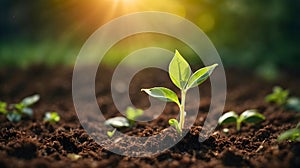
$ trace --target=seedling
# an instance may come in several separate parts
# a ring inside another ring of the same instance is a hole
[[[289,91],[287,90],[285,90],[278,86],[275,86],[273,89],[273,93],[270,94],[265,97],[265,100],[268,102],[273,102],[277,104],[279,106],[283,107],[287,109],[292,110],[299,112],[300,112],[300,99],[297,97],[289,97]]]
[[[192,72],[190,67],[188,63],[180,54],[176,49],[175,54],[169,65],[169,75],[171,80],[181,91],[181,102],[174,91],[164,87],[155,87],[147,89],[140,89],[145,92],[149,95],[162,101],[167,102],[174,102],[179,106],[180,112],[179,122],[175,119],[170,119],[169,122],[170,125],[175,127],[177,131],[181,134],[184,126],[185,108],[185,104],[186,94],[188,90],[201,84],[206,80],[207,80],[212,73],[215,68],[219,64],[214,64],[210,66],[205,67],[198,70],[195,73],[191,74]]]
[[[6,115],[7,119],[12,122],[17,122],[21,120],[23,114],[30,116],[32,116],[33,110],[30,108],[28,107],[36,103],[40,98],[40,96],[36,94],[32,96],[24,98],[20,103],[14,104],[10,104],[8,107],[6,102],[0,102],[0,113]]]
[[[114,131],[107,131],[108,138],[109,136],[111,138],[115,133],[116,129],[112,130]]]
[[[141,109],[135,109],[131,107],[127,107],[126,112],[126,118],[121,116],[116,117],[112,118],[109,119],[105,121],[105,125],[110,125],[117,128],[124,127],[130,127],[134,126],[135,122],[135,121],[138,117],[142,116],[144,111]]]
[[[244,111],[239,117],[238,114],[236,112],[232,111],[226,113],[221,116],[218,121],[219,125],[222,125],[232,123],[236,123],[236,128],[239,132],[241,124],[241,123],[245,122],[246,123],[257,123],[262,121],[266,119],[265,118],[262,114],[257,112],[256,110],[252,109],[253,110],[248,110]]]
[[[282,105],[286,104],[289,94],[289,91],[287,90],[285,90],[278,86],[275,86],[273,89],[273,93],[270,94],[265,97],[265,100],[268,102],[273,102],[277,104],[278,106],[282,106]]]
[[[44,119],[44,121],[47,121],[51,123],[56,123],[60,121],[60,117],[57,112],[46,112]]]
[[[293,128],[286,131],[281,134],[277,139],[279,142],[285,140],[296,141],[300,142],[300,122],[299,122],[296,127],[297,128]]]

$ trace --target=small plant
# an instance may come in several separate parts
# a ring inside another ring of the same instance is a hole
[[[107,136],[111,138],[115,133],[116,129],[112,130],[114,131],[107,131]]]
[[[19,122],[21,119],[23,114],[30,116],[32,116],[33,112],[34,111],[30,108],[29,107],[37,102],[40,98],[41,97],[37,94],[35,95],[24,98],[20,103],[14,104],[10,104],[8,107],[6,102],[1,102],[0,100],[0,113],[3,113],[1,114],[6,115],[7,119],[12,122]]]
[[[299,122],[296,127],[297,128],[293,128],[286,131],[281,134],[280,135],[277,139],[277,141],[280,141],[278,142],[285,140],[295,141],[300,142],[300,122]]]
[[[167,102],[173,102],[178,105],[180,109],[180,113],[179,122],[175,119],[170,119],[169,122],[170,125],[175,127],[179,134],[181,133],[184,126],[185,108],[185,102],[186,94],[188,90],[201,84],[206,80],[207,80],[215,68],[219,64],[216,64],[202,68],[193,73],[193,75],[190,67],[188,63],[180,54],[176,49],[175,54],[169,65],[169,75],[171,80],[181,91],[181,102],[174,91],[164,87],[155,87],[147,89],[140,89],[145,92],[149,95],[162,101]]]
[[[60,121],[60,117],[58,113],[56,112],[46,112],[45,114],[44,121],[47,121],[51,123],[56,123]]]
[[[134,126],[135,122],[135,120],[139,117],[143,115],[144,111],[141,109],[136,109],[131,107],[127,107],[126,112],[126,118],[121,116],[116,117],[112,118],[109,119],[105,121],[105,125],[110,125],[117,128],[124,127],[130,127]]]
[[[266,102],[273,102],[277,104],[277,105],[286,108],[284,109],[294,110],[298,112],[300,112],[300,99],[297,97],[289,97],[289,91],[287,90],[285,90],[278,86],[276,86],[273,88],[273,92],[265,97]]]
[[[248,110],[244,111],[239,117],[238,114],[236,112],[232,111],[226,113],[221,116],[218,121],[219,125],[222,125],[232,123],[236,123],[236,128],[239,132],[241,124],[241,123],[245,122],[246,123],[257,123],[262,121],[266,119],[265,118],[262,114],[257,112],[256,110],[252,109],[253,110]]]
[[[287,90],[285,90],[278,86],[276,86],[273,88],[273,92],[265,97],[265,100],[268,102],[273,102],[277,104],[278,106],[282,106],[282,105],[286,104],[289,94],[289,91]]]

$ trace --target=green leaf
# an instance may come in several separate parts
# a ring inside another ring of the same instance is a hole
[[[179,134],[180,132],[181,134],[181,130],[179,126],[179,122],[175,119],[171,119],[167,122],[169,122],[169,125],[175,127],[175,128]]]
[[[296,126],[296,128],[300,128],[300,121]]]
[[[17,103],[19,104],[11,104],[18,112],[22,113],[22,112],[25,107],[26,106],[22,103]]]
[[[51,123],[56,123],[60,121],[60,117],[57,112],[46,112],[44,119],[44,121],[47,121]]]
[[[292,110],[297,111],[295,112],[300,112],[300,99],[296,97],[290,97],[292,98],[288,98],[286,104],[286,108]]]
[[[253,109],[251,110],[247,110],[242,113],[239,118],[240,121],[242,122],[253,123],[257,123],[262,121],[266,119],[265,118],[262,114],[257,112],[257,110]]]
[[[192,88],[199,85],[204,82],[204,81],[208,79],[208,78],[212,73],[214,69],[219,65],[217,64],[213,64],[213,65],[202,68],[198,70],[193,74],[192,75],[189,80],[187,86],[188,90],[190,88]]]
[[[109,136],[111,138],[115,133],[116,129],[112,130],[114,131],[107,131],[108,138]]]
[[[180,54],[176,49],[175,54],[169,65],[169,75],[171,79],[171,80],[178,88],[182,90],[185,89],[186,86],[191,74],[191,69],[188,63]]]
[[[167,88],[161,87],[153,87],[155,88],[145,89],[140,90],[143,91],[147,93],[149,95],[162,101],[167,102],[174,102],[178,104],[179,105],[180,105],[179,100],[176,94],[177,93],[175,93],[171,90]]]
[[[126,111],[126,115],[127,119],[132,120],[137,120],[135,119],[143,115],[144,111],[141,109],[135,109],[131,107],[127,107]]]
[[[8,111],[7,111],[6,107],[7,109],[7,103],[5,102],[0,101],[0,113],[6,115]]]
[[[300,130],[296,128],[292,128],[294,129],[290,129],[286,131],[281,134],[280,135],[277,139],[279,141],[287,140],[288,139],[292,141],[296,141],[295,140],[300,142],[299,140],[300,134]]]
[[[128,120],[124,117],[113,117],[115,118],[111,118],[105,121],[105,125],[110,125],[117,128],[124,127],[129,127],[130,125]]]
[[[36,103],[40,98],[41,97],[37,94],[34,95],[29,97],[24,98],[21,102],[23,105],[27,107],[32,105]]]
[[[222,115],[218,120],[218,124],[221,125],[231,123],[236,123],[238,118],[238,115],[235,113],[237,112],[231,111],[229,112],[228,112]]]
[[[273,102],[280,106],[284,105],[286,103],[289,93],[289,91],[287,90],[285,90],[278,86],[275,86],[273,89],[273,93],[270,94],[265,97],[265,101],[268,102]]]
[[[8,113],[6,116],[9,121],[14,122],[19,122],[21,120],[22,114],[19,113],[14,111],[15,112]]]

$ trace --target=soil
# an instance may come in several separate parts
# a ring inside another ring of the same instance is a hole
[[[247,109],[257,109],[266,116],[266,120],[257,125],[247,124],[242,125],[241,131],[236,131],[235,125],[228,125],[229,133],[223,133],[223,127],[217,127],[205,142],[198,142],[199,135],[210,105],[210,85],[208,81],[200,87],[201,100],[196,121],[190,129],[186,129],[187,134],[181,141],[171,148],[150,157],[130,157],[117,155],[104,148],[89,136],[80,124],[75,111],[72,99],[72,68],[59,67],[51,68],[45,68],[41,66],[36,66],[25,70],[15,69],[0,70],[0,99],[9,103],[15,103],[27,96],[37,93],[41,95],[41,100],[33,106],[34,112],[33,117],[24,117],[19,123],[11,123],[4,116],[0,114],[0,167],[107,167],[198,167],[300,167],[300,143],[287,141],[277,142],[276,139],[280,133],[295,126],[299,120],[299,113],[282,109],[273,104],[266,103],[264,99],[265,95],[271,92],[274,85],[280,85],[289,89],[291,94],[295,96],[300,96],[300,81],[296,74],[290,74],[276,82],[268,82],[248,72],[230,69],[226,72],[227,78],[227,98],[224,112],[231,110],[240,113]],[[133,128],[117,129],[130,137],[143,137],[155,135],[165,131],[167,136],[159,138],[174,138],[177,132],[168,125],[168,119],[175,117],[178,113],[178,109],[175,104],[168,103],[162,115],[150,122],[137,122]],[[136,75],[130,86],[130,96],[134,105],[141,108],[147,108],[149,104],[147,97],[140,92],[140,88],[163,85],[176,90],[175,86],[171,84],[167,74],[157,70],[149,69],[141,72]],[[116,108],[111,97],[110,86],[110,80],[114,69],[103,68],[96,80],[96,93],[99,106],[106,118],[122,115]],[[57,111],[61,117],[60,123],[52,124],[43,121],[43,117],[46,111]],[[131,148],[147,147],[155,148],[155,141],[149,144],[137,143],[132,140],[132,144],[126,144]],[[103,145],[110,143],[110,140],[99,135]],[[125,146],[121,142],[113,147],[122,150]],[[71,158],[70,154],[80,155],[79,159]],[[102,127],[100,132],[105,133],[108,128]],[[95,123],[91,123],[91,127],[95,127]]]

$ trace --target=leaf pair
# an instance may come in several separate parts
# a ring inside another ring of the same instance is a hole
[[[253,110],[248,110],[244,111],[239,117],[238,114],[236,112],[232,111],[226,113],[221,116],[218,121],[219,125],[227,124],[232,123],[236,123],[236,126],[237,130],[240,130],[240,127],[241,123],[245,122],[246,123],[257,123],[262,121],[266,119],[265,118],[262,114],[257,112],[257,110],[251,109]]]
[[[44,119],[44,121],[47,121],[51,123],[56,123],[60,121],[60,117],[57,112],[46,112]]]
[[[215,68],[218,64],[214,64],[210,66],[202,68],[198,70],[193,74],[191,75],[192,72],[190,67],[187,61],[180,54],[176,49],[175,54],[169,65],[169,75],[172,82],[181,90],[187,90],[189,89],[197,86],[204,82],[211,74]]]

